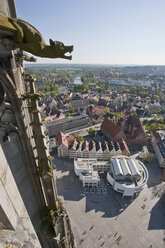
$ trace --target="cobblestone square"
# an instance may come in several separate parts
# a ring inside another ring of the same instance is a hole
[[[129,198],[122,198],[121,194],[114,191],[106,181],[106,179],[101,179],[101,184],[98,189],[83,188],[82,184],[74,173],[73,162],[56,158],[55,157],[54,162],[56,166],[55,174],[58,194],[63,201],[69,215],[76,245],[81,248],[97,248],[101,247],[106,248],[113,248],[117,247],[124,248],[165,248],[165,202],[162,195],[165,189],[165,184],[162,180],[162,172],[155,159],[151,164],[147,165],[147,168],[149,172],[149,179],[147,185],[137,198],[133,199]]]

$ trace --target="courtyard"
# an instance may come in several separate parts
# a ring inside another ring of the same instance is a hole
[[[121,194],[114,191],[108,183],[104,174],[101,175],[101,185],[97,188],[83,188],[81,183],[74,172],[73,161],[55,158],[54,163],[56,166],[56,170],[54,170],[54,174],[56,181],[58,194],[64,203],[70,219],[76,246],[82,248],[96,248],[100,247],[107,248],[113,248],[117,247],[124,248],[161,248],[165,247],[165,202],[163,197],[161,197],[165,189],[165,184],[162,180],[162,172],[155,159],[147,167],[149,174],[149,179],[147,184],[138,197],[133,199],[129,198],[122,198]]]

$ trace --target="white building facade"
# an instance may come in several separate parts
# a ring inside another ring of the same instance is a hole
[[[94,143],[96,142],[92,141],[92,146],[85,146],[85,149],[82,142],[79,143],[75,140],[71,147],[69,148],[68,149],[68,155],[70,159],[81,158],[95,158],[99,160],[106,160],[108,161],[112,157],[116,155],[122,155],[122,152],[120,148],[119,149],[115,149],[114,143],[112,141],[110,145],[106,142],[102,143],[100,142]]]
[[[155,154],[156,157],[158,161],[160,167],[165,168],[165,133],[162,131],[156,131],[158,132],[154,132],[151,134],[152,138],[152,144]]]
[[[142,162],[131,158],[125,157],[121,156],[123,157],[119,157],[112,159],[112,165],[111,169],[107,174],[107,179],[108,181],[115,191],[122,193],[123,197],[125,196],[129,196],[133,197],[135,194],[140,192],[145,186],[147,182],[148,178],[148,172],[146,168]]]
[[[110,161],[99,161],[96,159],[88,159],[78,158],[74,160],[74,168],[75,174],[80,177],[78,178],[82,181],[83,187],[88,186],[94,187],[98,187],[100,182],[99,172],[107,172],[107,180],[114,190],[122,194],[122,196],[129,196],[133,197],[135,194],[140,192],[145,186],[147,182],[148,178],[148,172],[146,168],[142,162],[125,156],[119,156],[114,158]]]
[[[83,187],[87,186],[96,187],[99,185],[100,179],[98,172],[103,171],[101,172],[108,171],[109,171],[111,167],[111,163],[108,161],[99,161],[96,159],[92,159],[76,158],[78,159],[74,159],[74,170],[76,175],[80,177],[79,178],[82,182],[83,183]]]

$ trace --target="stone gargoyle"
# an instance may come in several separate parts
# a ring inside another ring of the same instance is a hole
[[[52,58],[62,58],[70,60],[72,59],[72,56],[65,55],[65,53],[69,52],[70,54],[73,50],[73,46],[65,46],[62,42],[50,40],[49,39],[50,45],[47,45],[44,40],[44,39],[41,34],[37,29],[27,22],[20,19],[11,18],[4,16],[0,15],[0,28],[5,29],[5,28],[11,31],[12,31],[12,35],[9,36],[2,40],[3,45],[7,47],[9,49],[14,49],[19,48],[34,55],[41,57]]]

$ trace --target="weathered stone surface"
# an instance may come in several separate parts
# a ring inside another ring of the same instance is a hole
[[[2,147],[6,156],[9,166],[10,164],[11,171],[15,179],[15,181],[18,187],[23,200],[26,207],[31,218],[34,218],[38,211],[37,204],[36,200],[32,191],[32,189],[27,176],[27,173],[24,166],[20,166],[24,163],[21,152],[18,145],[18,139],[17,135],[13,133],[13,134],[10,135],[10,139],[4,143],[3,142]]]
[[[7,161],[4,154],[1,145],[0,148],[0,190],[1,194],[0,201],[0,230],[1,228],[0,235],[0,246],[14,241],[23,246],[26,242],[29,246],[26,247],[41,247],[27,212],[20,195],[14,179],[11,172]],[[33,237],[33,239],[30,238]]]
[[[74,247],[74,245],[69,245],[68,233],[70,233],[70,228],[64,228],[63,223],[63,219],[58,223],[57,234],[55,227],[58,214],[56,202],[57,196],[55,182],[52,176],[52,167],[42,126],[41,117],[39,113],[35,90],[33,78],[28,75],[26,79],[23,63],[24,57],[24,52],[19,49],[14,49],[18,47],[24,49],[25,47],[24,41],[20,39],[18,30],[10,29],[10,25],[6,28],[0,28],[0,129],[0,209],[0,247],[5,247],[5,244],[27,248],[31,247],[40,248],[41,246],[45,248],[50,247],[59,247],[59,242],[55,237],[61,237],[66,248]],[[64,57],[65,52],[71,51],[74,47],[66,47],[59,42],[54,42],[50,39],[50,46],[46,46],[39,33],[35,28],[25,22],[20,22],[27,27],[20,26],[25,33],[30,26],[34,32],[32,36],[27,35],[25,40],[29,42],[27,49],[32,49],[27,51],[33,52],[33,45],[37,56],[44,56],[57,49],[55,57],[60,56]],[[18,28],[14,4],[14,0],[0,0],[0,15],[3,15],[4,24],[10,20],[12,25],[14,24],[16,29]],[[48,230],[46,228],[46,233],[42,231],[42,223],[46,223],[53,231],[51,237]],[[34,39],[35,34],[39,35],[41,42],[35,43]],[[31,96],[24,101],[22,99],[22,95]],[[38,54],[39,48],[42,48],[42,53]],[[50,210],[55,214],[49,215]],[[58,53],[62,49],[62,55]]]

